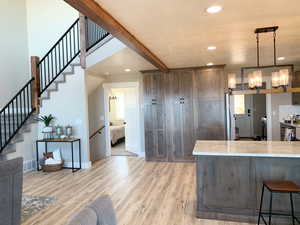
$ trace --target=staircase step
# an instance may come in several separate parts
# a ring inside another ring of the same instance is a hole
[[[15,152],[16,152],[16,146],[14,144],[10,144],[6,146],[1,154],[1,155],[8,154]]]
[[[3,120],[5,119],[0,120],[0,125],[3,129],[5,123],[6,127],[8,127],[10,124],[11,128],[14,124],[17,125],[15,124],[20,124],[23,119],[21,119],[21,117],[17,119],[15,116],[15,118],[7,119]],[[27,123],[29,123],[38,122],[33,119],[28,118],[26,122]]]
[[[54,82],[58,84],[61,83],[65,83],[66,81],[65,76],[64,75],[60,75]]]

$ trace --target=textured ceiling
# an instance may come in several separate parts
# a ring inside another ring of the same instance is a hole
[[[191,0],[187,1],[181,0],[113,0],[95,0],[124,26],[156,55],[170,68],[196,66],[202,66],[209,62],[216,64],[227,64],[229,68],[237,68],[241,66],[252,65],[256,64],[256,40],[253,32],[255,28],[260,27],[277,25],[280,27],[278,31],[278,56],[285,56],[286,60],[280,63],[294,63],[299,64],[300,60],[300,0],[294,0],[208,0]],[[261,39],[262,49],[262,64],[272,64],[272,34],[264,34]],[[224,10],[217,14],[206,14],[205,9],[213,4],[217,4],[223,6]],[[217,50],[208,52],[207,47],[211,45],[217,46]]]

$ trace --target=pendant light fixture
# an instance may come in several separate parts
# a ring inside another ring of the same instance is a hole
[[[276,32],[279,27],[274,25],[273,27],[269,27],[259,28],[255,29],[254,33],[256,34],[257,60],[257,65],[250,67],[241,67],[241,90],[245,90],[249,88],[252,89],[257,89],[257,92],[259,92],[259,89],[263,87],[263,74],[262,70],[269,68],[280,68],[279,71],[274,71],[272,74],[272,87],[277,88],[282,87],[286,92],[290,81],[291,80],[290,75],[294,74],[294,64],[277,65],[276,46]],[[262,33],[270,33],[271,31],[273,34],[273,55],[274,53],[273,65],[260,65],[260,42],[259,35]],[[232,93],[232,89],[236,88],[236,74],[230,73],[228,76],[228,87],[230,92]],[[251,72],[247,74],[248,81],[246,84],[244,78],[246,70],[251,70]],[[245,86],[248,82],[248,88]]]

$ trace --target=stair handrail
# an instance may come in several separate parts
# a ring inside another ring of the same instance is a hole
[[[15,136],[21,128],[26,122],[35,110],[32,99],[33,93],[33,83],[35,79],[31,78],[14,96],[0,111],[0,155],[4,149],[10,142]]]
[[[101,134],[101,131],[106,127],[104,126],[103,126],[100,128],[92,134],[89,138],[90,139],[94,138],[97,134]]]

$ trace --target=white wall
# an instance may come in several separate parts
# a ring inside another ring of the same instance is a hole
[[[89,132],[90,136],[92,134],[102,126],[104,125],[104,91],[101,84],[102,83],[104,79],[102,78],[97,78],[87,75],[87,79],[95,82],[95,79],[98,79],[100,82],[99,86],[90,93],[88,97],[89,121]],[[95,137],[90,140],[90,151],[91,161],[95,161],[100,159],[106,156],[105,146],[106,146],[105,132],[105,128],[101,134],[97,134]]]
[[[29,67],[29,62],[27,42],[26,21],[26,15],[25,0],[1,0],[0,13],[1,40],[0,45],[0,71],[1,69],[0,78],[0,109],[4,106],[31,77]]]
[[[50,100],[44,101],[40,111],[40,115],[47,115],[52,114],[56,118],[55,123],[56,125],[65,126],[70,125],[73,127],[74,137],[81,139],[82,157],[83,167],[86,168],[90,167],[89,136],[88,108],[87,83],[87,82],[84,70],[80,68],[82,67],[76,66],[74,75],[67,76],[67,81],[59,86],[59,91],[51,93]],[[69,151],[70,147],[65,144],[53,144],[52,149],[57,148],[62,148],[63,158],[69,166],[71,160]],[[39,136],[42,137],[41,131],[43,127],[41,123],[39,132]],[[75,153],[75,159],[78,163],[77,153]],[[43,151],[42,144],[41,146],[41,152]],[[75,148],[75,152],[77,152],[77,148]],[[51,150],[51,144],[50,146],[49,151]]]
[[[283,122],[285,118],[286,120],[288,116],[292,114],[300,115],[300,106],[298,105],[283,105],[279,106],[279,121],[282,122]]]
[[[43,57],[58,40],[72,24],[79,16],[78,10],[77,11],[62,0],[26,0],[27,12],[28,36],[29,55]]]
[[[281,105],[291,105],[292,103],[291,93],[283,93],[279,94],[272,94],[269,101],[271,102],[271,113],[268,115],[272,124],[271,130],[272,134],[272,137],[270,137],[272,141],[280,141],[280,122],[279,122],[281,118],[279,116],[279,109]],[[268,103],[268,98],[267,100],[267,105]]]

